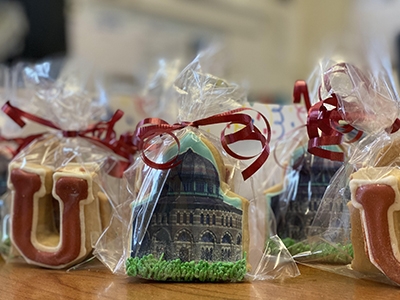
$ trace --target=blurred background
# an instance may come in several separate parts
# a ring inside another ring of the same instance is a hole
[[[246,86],[253,101],[265,103],[287,103],[291,101],[292,86],[295,79],[307,79],[321,56],[327,53],[335,43],[345,35],[354,43],[359,35],[365,34],[377,36],[389,44],[387,54],[395,67],[398,63],[400,20],[397,14],[400,10],[400,2],[391,0],[264,0],[46,0],[0,0],[0,62],[11,65],[20,60],[37,61],[50,58],[77,57],[91,62],[106,74],[107,82],[112,89],[131,93],[143,86],[151,72],[157,70],[160,58],[167,61],[178,60],[182,67],[192,60],[200,50],[216,44],[220,50],[214,55],[213,68],[228,79]]]

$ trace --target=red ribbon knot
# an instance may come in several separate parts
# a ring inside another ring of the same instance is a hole
[[[311,105],[307,84],[303,81],[296,81],[293,95],[294,103],[300,103],[301,97],[303,95],[306,103],[306,107],[309,107],[307,119],[307,132],[309,137],[308,146],[308,152],[317,156],[335,161],[344,161],[344,153],[325,149],[326,146],[341,145],[344,139],[344,135],[353,132],[355,136],[345,142],[352,143],[362,138],[363,132],[355,128],[346,122],[340,113],[340,106],[337,97],[334,93],[328,98]],[[331,105],[331,110],[328,110],[327,105]]]
[[[198,128],[202,126],[227,123],[220,136],[220,141],[223,148],[228,154],[234,158],[241,160],[246,160],[255,159],[247,168],[242,171],[242,175],[245,181],[251,176],[262,166],[269,156],[269,144],[271,137],[271,129],[268,121],[261,113],[260,116],[264,122],[267,129],[266,137],[253,123],[253,119],[249,114],[240,113],[244,111],[254,111],[253,109],[247,108],[239,108],[233,110],[191,122],[185,121],[173,124],[172,125],[161,119],[155,118],[148,118],[138,123],[135,132],[134,144],[141,150],[141,155],[144,162],[152,168],[161,169],[169,169],[179,164],[178,157],[180,150],[180,145],[178,137],[174,133],[175,131],[189,127],[193,127]],[[164,163],[158,163],[151,160],[147,157],[144,150],[146,142],[159,135],[168,135],[175,140],[178,149],[176,155],[171,159]],[[260,153],[256,155],[244,156],[238,154],[230,149],[228,145],[241,141],[248,141],[250,140],[257,141],[261,143],[262,148]],[[227,128],[234,124],[239,124],[244,127],[233,133],[226,134]]]
[[[122,118],[123,114],[122,110],[117,110],[109,121],[101,121],[90,126],[85,130],[61,130],[61,128],[50,121],[24,111],[14,106],[8,101],[3,105],[2,110],[21,127],[24,127],[26,124],[22,118],[24,118],[45,126],[61,131],[64,137],[81,137],[104,145],[118,155],[126,159],[126,162],[120,161],[118,166],[115,167],[111,172],[113,176],[121,177],[123,170],[127,168],[132,159],[133,156],[137,149],[133,142],[133,140],[128,138],[129,134],[128,133],[123,135],[118,139],[114,127],[116,122]],[[7,139],[0,137],[0,141],[9,141],[17,143],[19,146],[17,150],[12,152],[14,156],[20,152],[27,145],[34,140],[44,135],[46,133],[41,133],[35,135],[29,136],[25,138]]]
[[[62,131],[64,137],[76,137],[80,134],[79,133],[78,131]]]
[[[318,95],[319,101],[311,106],[307,85],[305,81],[296,81],[294,86],[293,99],[293,103],[300,103],[302,95],[304,97],[306,106],[308,110],[307,123],[307,130],[309,138],[308,147],[308,152],[321,157],[336,161],[344,161],[344,153],[332,151],[324,148],[324,146],[341,145],[345,135],[351,136],[349,140],[344,142],[351,143],[358,141],[365,134],[360,130],[352,126],[352,120],[366,117],[357,113],[346,113],[346,120],[341,112],[343,111],[336,94],[332,92],[330,76],[335,73],[351,74],[368,90],[372,85],[364,74],[357,67],[344,63],[340,63],[335,65],[324,73],[324,83],[325,89],[331,93],[329,97],[323,100],[321,94],[322,84],[319,88]],[[387,132],[393,133],[400,129],[400,120],[397,118],[391,127],[387,129]],[[326,108],[329,105],[331,109]]]

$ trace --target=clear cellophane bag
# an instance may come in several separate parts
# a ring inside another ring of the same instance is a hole
[[[7,112],[14,120],[30,119],[29,127],[35,122],[43,124],[39,127],[42,132],[36,135],[11,161],[8,167],[8,192],[5,198],[5,210],[2,217],[2,242],[3,256],[8,261],[23,261],[33,265],[56,269],[63,269],[73,267],[92,257],[92,250],[102,232],[108,225],[113,209],[118,203],[122,164],[127,164],[126,160],[114,153],[103,141],[104,134],[116,139],[115,133],[107,122],[101,122],[106,112],[105,94],[99,77],[90,69],[75,61],[65,61],[60,64],[56,62],[46,62],[34,65],[18,63],[11,71],[11,89]],[[3,129],[11,128],[6,125]]]
[[[398,166],[398,118],[398,97],[394,84],[389,62],[383,56],[372,63],[372,59],[358,65],[332,60],[326,60],[321,63],[319,96],[321,100],[334,96],[338,99],[338,110],[345,125],[351,125],[355,132],[362,133],[359,140],[347,148],[345,163],[338,170],[330,181],[309,231],[306,240],[292,245],[289,249],[297,261],[321,269],[352,277],[370,279],[395,284],[400,284],[393,274],[399,270],[396,266],[396,256],[398,252],[395,221],[396,217],[396,206],[395,201],[383,211],[382,206],[386,201],[384,192],[376,192],[376,189],[393,190],[397,193],[395,182]],[[390,232],[390,239],[383,233]],[[378,218],[381,222],[379,226],[376,222]],[[391,260],[389,268],[388,256]]]
[[[124,174],[125,185],[123,187],[125,201],[117,208],[109,228],[103,235],[96,246],[96,256],[114,273],[161,281],[191,281],[210,282],[272,279],[298,275],[298,269],[287,250],[271,228],[273,216],[263,196],[257,193],[256,183],[251,177],[245,181],[242,176],[242,171],[247,167],[244,163],[229,156],[221,144],[220,139],[206,130],[187,126],[176,130],[171,134],[158,135],[148,140],[142,154]],[[246,99],[243,90],[203,71],[199,57],[182,71],[176,82],[179,112],[176,124],[182,124],[189,120],[203,120],[214,115],[242,107]],[[163,169],[156,167],[151,163],[163,164],[170,161],[175,156],[179,162]],[[246,148],[251,142],[240,145]]]

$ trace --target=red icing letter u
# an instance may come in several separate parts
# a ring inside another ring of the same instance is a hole
[[[391,205],[395,204],[395,192],[391,186],[383,184],[369,184],[358,187],[356,191],[356,202],[362,205],[362,209],[364,213],[364,219],[362,223],[365,228],[364,232],[367,236],[366,242],[367,246],[368,254],[372,263],[384,273],[388,278],[400,285],[400,263],[394,255],[390,238],[388,211]]]
[[[10,176],[10,181],[14,187],[11,220],[11,237],[14,244],[25,258],[32,263],[52,268],[61,268],[76,260],[81,255],[82,240],[81,242],[82,232],[80,214],[80,201],[88,199],[88,184],[86,180],[73,177],[60,177],[55,184],[55,192],[59,199],[59,204],[61,208],[60,215],[61,220],[59,241],[58,245],[45,245],[39,249],[32,241],[32,236],[38,233],[33,231],[35,219],[33,214],[38,214],[39,204],[35,199],[35,195],[44,184],[38,174],[27,172],[21,169],[12,169]]]

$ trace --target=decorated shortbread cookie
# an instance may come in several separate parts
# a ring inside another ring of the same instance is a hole
[[[86,164],[70,163],[65,166],[55,170],[38,164],[13,162],[9,165],[9,175],[8,186],[12,193],[11,208],[11,240],[14,246],[25,259],[30,264],[56,269],[68,267],[81,261],[90,254],[95,243],[109,219],[110,210],[108,200],[100,190],[95,180],[97,164]]]
[[[278,235],[282,238],[289,238],[298,241],[306,239],[312,228],[312,223],[319,207],[326,189],[335,173],[340,167],[342,163],[315,156],[309,153],[302,147],[298,147],[292,154],[288,166],[284,172],[284,176],[281,183],[273,186],[264,191],[268,204],[270,205],[276,218]],[[341,150],[334,148],[335,151]]]
[[[366,167],[359,170],[351,175],[350,185],[351,195],[351,202],[349,205],[351,214],[352,236],[352,240],[354,251],[354,258],[352,262],[352,269],[365,273],[377,273],[380,271],[395,283],[400,284],[400,251],[398,242],[400,237],[399,225],[400,217],[400,194],[399,190],[400,182],[400,170],[394,167],[390,168],[386,167]]]
[[[168,170],[160,185],[152,190],[134,204],[132,226],[131,256],[127,262],[127,273],[132,276],[140,276],[146,278],[158,280],[187,281],[235,281],[243,279],[247,271],[246,255],[249,250],[249,224],[248,215],[249,201],[235,193],[227,183],[232,179],[232,167],[226,167],[218,149],[204,136],[188,130],[180,139],[179,164]],[[174,146],[163,154],[167,161],[178,148]]]

